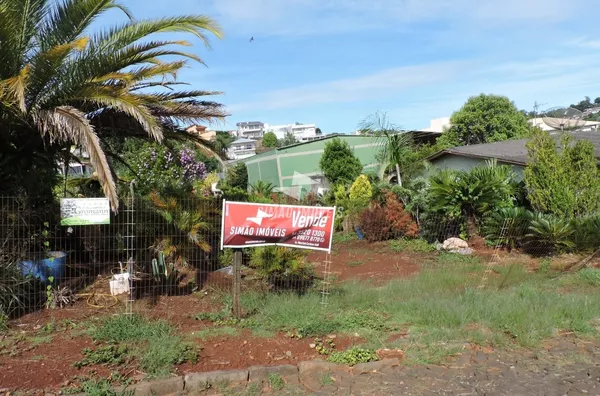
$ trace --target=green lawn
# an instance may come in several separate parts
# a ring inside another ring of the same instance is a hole
[[[467,342],[498,347],[534,347],[560,330],[571,331],[582,337],[595,337],[599,334],[590,321],[600,316],[600,270],[589,269],[573,274],[534,273],[526,271],[523,266],[514,264],[509,267],[496,267],[485,288],[479,288],[485,267],[477,258],[441,253],[435,262],[426,265],[418,275],[407,279],[394,280],[381,287],[363,282],[341,284],[331,291],[328,305],[320,305],[321,297],[318,289],[301,296],[292,293],[282,294],[244,293],[242,303],[246,311],[252,313],[240,325],[262,331],[287,331],[302,337],[312,337],[335,333],[358,334],[366,340],[365,347],[374,349],[383,347],[404,349],[411,361],[433,363],[457,351]],[[408,331],[408,336],[393,342],[387,341],[391,334]]]

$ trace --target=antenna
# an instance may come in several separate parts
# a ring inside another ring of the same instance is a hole
[[[547,105],[547,103],[539,103],[536,101],[535,100],[533,107],[533,111],[534,119],[537,118],[538,110],[541,107]]]
[[[562,131],[572,131],[577,130],[586,125],[583,117],[583,113],[575,108],[569,107],[555,107],[546,110],[541,114],[544,124],[554,129]]]

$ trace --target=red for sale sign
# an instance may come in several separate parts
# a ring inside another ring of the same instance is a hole
[[[221,248],[239,248],[274,245],[325,251],[330,252],[331,248],[334,223],[335,207],[321,207],[233,202],[224,201],[221,238]]]

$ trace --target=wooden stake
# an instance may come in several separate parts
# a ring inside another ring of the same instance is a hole
[[[233,266],[232,270],[233,274],[232,306],[233,315],[237,318],[241,318],[242,314],[240,304],[241,281],[242,249],[234,249],[233,260]]]

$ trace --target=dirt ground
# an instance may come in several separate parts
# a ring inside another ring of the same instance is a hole
[[[12,322],[10,336],[0,334],[0,391],[15,390],[49,390],[54,391],[77,384],[78,378],[89,376],[109,377],[119,376],[142,380],[143,374],[134,363],[126,364],[117,371],[101,366],[93,366],[77,369],[72,365],[83,358],[82,349],[93,346],[93,342],[82,329],[83,323],[94,318],[123,313],[124,301],[115,302],[111,297],[92,297],[88,295],[80,299],[74,306],[60,310],[42,310],[25,316]],[[219,294],[227,291],[232,280],[221,273],[203,280],[202,289],[193,294],[171,297],[146,298],[136,302],[133,309],[137,313],[143,313],[155,318],[167,320],[180,330],[183,336],[197,344],[199,351],[199,360],[197,364],[186,363],[175,368],[177,374],[239,368],[255,365],[274,365],[291,364],[320,357],[311,346],[312,339],[295,339],[281,333],[259,337],[245,330],[235,335],[222,335],[206,338],[197,337],[198,332],[210,333],[212,323],[197,320],[193,317],[200,312],[213,312],[221,309]],[[379,283],[395,278],[409,276],[417,272],[430,255],[417,253],[392,252],[387,243],[370,244],[364,241],[350,241],[338,245],[330,256],[324,253],[311,253],[307,258],[315,264],[318,275],[322,274],[327,258],[331,260],[331,272],[335,281],[362,280]],[[362,340],[349,337],[339,337],[335,340],[339,351],[358,343]],[[107,279],[100,279],[86,293],[108,294]],[[539,265],[539,260],[531,260],[526,263],[533,268]],[[510,262],[505,254],[498,262],[505,264]],[[484,254],[484,261],[491,256],[489,249]],[[389,389],[381,389],[385,394]]]
[[[313,263],[318,274],[321,274],[325,266],[325,261],[329,258],[331,262],[330,269],[333,279],[337,281],[360,280],[383,281],[395,278],[409,276],[419,271],[423,256],[415,253],[409,254],[405,253],[393,252],[388,248],[388,243],[370,243],[356,240],[337,245],[330,256],[323,252],[313,252],[308,257],[309,261]]]

